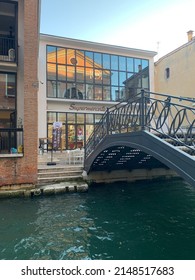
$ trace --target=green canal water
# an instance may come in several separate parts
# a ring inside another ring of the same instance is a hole
[[[89,259],[114,260],[166,259],[171,260],[195,259],[195,189],[180,179],[179,180],[161,181],[130,183],[118,183],[103,185],[92,185],[87,193],[77,193],[46,197],[38,197],[30,199],[9,199],[0,200],[0,259],[41,260],[85,260]]]

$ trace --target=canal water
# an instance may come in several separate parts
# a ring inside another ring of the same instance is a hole
[[[90,259],[113,260],[167,259],[172,260],[195,259],[195,189],[180,179],[167,181],[140,182],[136,183],[121,183],[92,185],[87,193],[77,193],[54,196],[18,199],[5,199],[0,201],[0,259],[41,260],[86,260]]]

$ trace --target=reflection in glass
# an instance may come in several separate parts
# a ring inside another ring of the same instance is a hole
[[[66,81],[66,66],[62,65],[58,65],[58,80]]]
[[[119,70],[124,71],[126,71],[126,58],[121,56],[119,56]]]
[[[47,78],[51,80],[56,80],[56,64],[52,64],[48,63],[47,66]]]
[[[119,72],[119,85],[122,86],[123,86],[126,80],[126,72]]]
[[[110,86],[104,86],[103,89],[103,100],[108,100],[109,101],[111,99],[110,94]]]
[[[102,71],[103,75],[103,84],[108,85],[110,85],[111,81],[110,76],[111,78],[111,71],[107,70],[104,70]]]
[[[77,65],[79,66],[83,66],[84,68],[84,51],[78,50],[76,50],[76,57]]]
[[[75,114],[73,113],[68,113],[67,116],[67,122],[70,123],[75,123]]]
[[[56,47],[52,46],[47,46],[47,62],[57,63],[56,62]]]
[[[110,69],[110,55],[108,54],[103,54],[103,68],[106,69]]]
[[[102,68],[102,58],[100,53],[94,53],[94,67],[98,68]]]
[[[88,67],[93,67],[93,52],[86,51],[85,54],[85,66]]]
[[[85,68],[86,73],[85,71],[86,81],[88,83],[93,83],[93,69],[91,68]]]
[[[133,60],[134,62],[133,58],[131,58],[127,57],[127,71],[132,72],[134,72],[134,65]]]
[[[93,91],[93,85],[87,84],[86,85],[86,99],[92,100],[93,98],[94,100]]]
[[[64,98],[64,94],[66,90],[66,83],[62,82],[58,82],[58,86],[57,84],[58,88],[58,97],[60,98]]]
[[[84,82],[84,67],[76,67],[76,78],[77,82]]]
[[[113,101],[115,101],[119,99],[119,91],[118,87],[112,87],[111,90],[111,97]]]
[[[102,100],[102,87],[100,86],[96,86],[94,87],[95,91],[95,100]]]
[[[79,123],[84,124],[85,122],[84,116],[86,115],[82,114],[77,114],[77,123]]]
[[[118,70],[118,56],[114,55],[111,55],[111,69],[116,70]]]
[[[141,59],[136,59],[134,60],[135,62],[135,71],[133,72],[137,72],[136,73],[141,71],[142,70]]]
[[[75,81],[75,67],[73,66],[67,66],[67,81]]]
[[[119,81],[118,80],[118,71],[112,71],[111,74],[111,84],[114,85],[118,85]]]
[[[95,70],[95,83],[98,84],[102,84],[102,70],[96,69]]]
[[[57,48],[57,63],[60,64],[66,64],[66,49],[62,48]]]

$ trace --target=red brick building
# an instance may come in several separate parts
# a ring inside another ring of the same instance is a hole
[[[40,0],[28,0],[8,1],[0,0],[0,189],[4,186],[15,185],[22,186],[27,184],[34,185],[37,181],[37,166],[38,146],[37,141],[38,137],[37,132],[37,119],[38,113],[37,94],[39,85],[37,72],[39,40],[39,24]]]

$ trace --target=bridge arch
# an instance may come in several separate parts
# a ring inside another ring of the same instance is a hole
[[[95,150],[89,155],[85,161],[84,169],[88,174],[93,170],[95,161],[102,152],[110,148],[115,147],[123,146],[128,147],[132,149],[137,149],[146,154],[151,156],[155,159],[165,167],[165,166],[176,172],[180,176],[189,183],[195,187],[195,176],[194,171],[195,161],[195,157],[192,157],[184,152],[168,143],[151,133],[147,131],[138,131],[129,133],[108,135],[102,139],[102,140],[97,146]],[[106,164],[105,167],[106,170]]]

